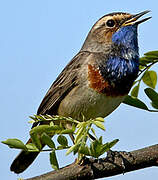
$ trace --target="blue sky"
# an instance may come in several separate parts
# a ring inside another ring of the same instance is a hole
[[[35,114],[38,107],[41,101],[51,84],[64,67],[79,50],[81,47],[91,26],[102,16],[108,13],[116,11],[135,13],[146,10],[152,10],[150,14],[153,18],[139,27],[139,39],[140,55],[151,50],[158,50],[157,46],[158,38],[157,34],[158,30],[157,21],[158,17],[157,10],[157,1],[134,1],[121,0],[117,1],[93,0],[85,0],[76,1],[70,0],[64,1],[38,0],[7,0],[5,1],[0,1],[0,71],[1,92],[0,95],[1,122],[0,141],[4,140],[8,138],[18,138],[26,142],[29,136],[28,135],[30,127],[28,116]],[[106,118],[106,132],[98,132],[108,141],[118,138],[121,140],[114,148],[116,150],[125,150],[129,151],[141,148],[158,143],[157,126],[158,128],[157,114],[147,112],[122,104],[116,111]],[[14,157],[18,154],[18,150],[13,150],[2,144],[0,144],[1,153],[0,154],[1,164],[0,168],[1,174],[1,179],[13,180],[21,177],[26,178],[38,175],[47,172],[51,170],[48,160],[48,153],[42,153],[36,160],[30,168],[18,176],[9,171],[9,167]],[[145,169],[113,177],[113,180],[137,180],[142,179],[147,180],[152,177],[153,180],[158,178],[158,171],[156,167]],[[59,152],[58,154],[61,167],[70,163],[74,160],[72,155],[65,157],[65,152]],[[144,94],[139,97],[145,99]]]

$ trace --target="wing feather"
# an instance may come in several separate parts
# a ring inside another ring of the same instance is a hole
[[[61,101],[71,90],[73,88],[78,85],[77,77],[79,69],[81,66],[86,57],[89,55],[89,52],[79,52],[69,63],[63,70],[59,75],[50,88],[46,94],[40,105],[38,109],[37,114],[48,114],[52,115],[57,114],[57,110],[59,105]]]

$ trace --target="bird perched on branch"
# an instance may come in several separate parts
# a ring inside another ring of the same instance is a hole
[[[105,117],[114,111],[118,107],[130,90],[134,81],[137,77],[139,69],[139,59],[137,35],[137,28],[139,24],[151,18],[149,17],[139,20],[138,19],[150,11],[144,11],[134,15],[128,13],[118,12],[108,14],[99,19],[94,25],[90,31],[80,51],[68,64],[63,70],[54,82],[48,91],[39,107],[37,114],[42,114],[57,115],[71,117],[78,120],[82,120],[83,114],[86,119],[100,117]],[[28,152],[22,151],[13,162],[11,166],[11,171],[18,173],[23,172],[34,160],[39,153],[40,152]],[[31,138],[30,140],[27,142],[31,142]]]

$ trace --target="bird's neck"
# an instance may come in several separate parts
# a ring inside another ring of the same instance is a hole
[[[110,43],[104,43],[104,44],[96,42],[90,41],[85,41],[80,51],[86,51],[94,53],[109,53],[110,52],[112,43],[108,44]]]

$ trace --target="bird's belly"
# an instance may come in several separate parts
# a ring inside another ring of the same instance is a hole
[[[78,120],[82,121],[83,115],[87,120],[89,119],[99,117],[105,117],[114,111],[120,104],[123,100],[125,96],[119,96],[113,97],[107,96],[104,94],[99,93],[94,90],[90,88],[83,88],[77,87],[73,89],[61,102],[58,109],[58,114],[62,116],[71,117]]]

